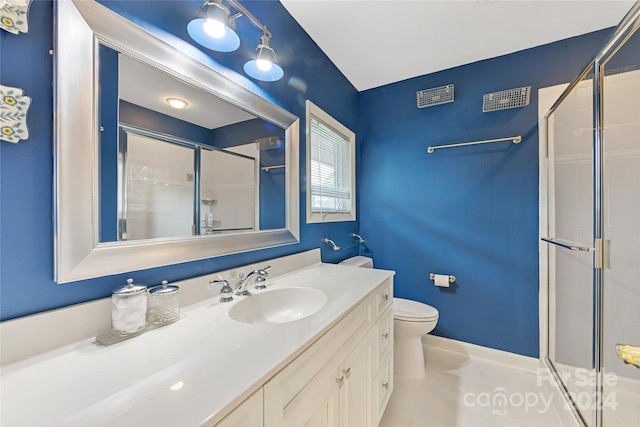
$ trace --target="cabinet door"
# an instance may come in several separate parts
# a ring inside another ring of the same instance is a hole
[[[341,365],[339,375],[339,381],[344,381],[340,390],[340,425],[343,427],[363,427],[370,426],[372,417],[371,408],[371,387],[372,377],[371,373],[372,353],[372,340],[367,336],[354,350]]]
[[[335,367],[332,369],[326,369],[320,372],[284,409],[281,423],[277,423],[277,420],[266,419],[266,426],[275,425],[286,427],[300,427],[304,426],[315,427],[337,427],[339,424],[339,413],[340,397],[339,378],[336,378]],[[276,421],[276,424],[272,424],[271,421]]]
[[[324,369],[331,365],[331,375],[337,375],[338,367],[354,347],[357,341],[366,335],[371,326],[372,299],[370,298],[361,303],[338,324],[318,339],[315,343],[267,382],[264,387],[265,397],[265,416],[267,424],[276,419],[281,420],[283,411],[303,390]]]
[[[241,404],[237,407],[228,415],[218,423],[214,427],[263,427],[263,389],[261,388],[257,391]]]

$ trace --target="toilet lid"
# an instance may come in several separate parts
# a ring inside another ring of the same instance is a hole
[[[416,301],[399,298],[394,298],[393,309],[394,318],[401,320],[430,320],[437,319],[439,315],[438,310],[426,304]]]

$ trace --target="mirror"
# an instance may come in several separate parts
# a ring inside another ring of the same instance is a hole
[[[62,283],[280,245],[299,241],[298,149],[299,119],[94,1],[57,1],[56,49],[55,198],[55,281]],[[184,100],[187,104],[180,109],[170,106],[170,99]]]
[[[285,228],[285,137],[283,129],[207,92],[189,85],[169,74],[109,47],[99,42],[98,80],[99,86],[100,164],[99,169],[100,242],[123,241],[233,233]]]

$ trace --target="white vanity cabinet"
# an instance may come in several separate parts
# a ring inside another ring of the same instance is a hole
[[[263,427],[263,389],[261,388],[254,393],[217,424],[216,427]]]
[[[377,426],[388,399],[379,401],[375,381],[384,379],[387,384],[385,391],[390,395],[392,388],[392,380],[379,374],[380,351],[384,351],[384,364],[392,359],[392,346],[377,343],[380,330],[388,331],[387,325],[392,299],[392,279],[387,279],[368,297],[292,362],[272,378],[264,387],[264,400],[265,410],[264,427],[277,427],[306,425],[355,427],[362,426]],[[388,335],[387,340],[393,337]]]
[[[231,308],[247,299],[240,298],[229,304],[199,296],[211,277],[202,277],[179,283],[181,296],[193,286],[191,298],[197,302],[181,309],[185,316],[179,321],[107,347],[84,337],[110,325],[110,298],[0,324],[3,354],[0,425],[15,426],[69,427],[94,425],[113,426],[162,425],[216,427],[272,427],[309,425],[318,426],[377,427],[393,388],[393,326],[391,314],[393,295],[393,271],[357,268],[321,263],[319,250],[268,261],[276,271],[286,265],[289,270],[272,278],[264,293],[296,288],[314,289],[327,295],[326,303],[313,314],[285,324],[241,322],[229,316]],[[27,348],[23,343],[54,336],[57,341],[40,352]],[[59,331],[71,331],[86,318],[102,319],[93,326],[65,335]],[[45,395],[48,410],[34,411],[34,407],[41,407]],[[245,271],[262,267],[264,263],[244,267]],[[60,381],[56,372],[65,372],[65,381]],[[234,278],[233,270],[223,274]]]

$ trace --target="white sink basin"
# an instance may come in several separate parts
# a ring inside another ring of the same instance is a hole
[[[233,305],[227,314],[230,318],[244,323],[263,324],[273,323],[277,324],[295,321],[311,315],[320,310],[327,303],[327,297],[324,292],[310,288],[283,288],[281,289],[269,290],[251,295]]]

